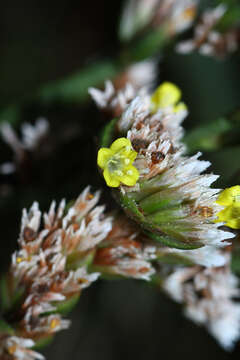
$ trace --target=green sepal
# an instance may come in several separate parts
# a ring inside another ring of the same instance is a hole
[[[54,336],[52,335],[45,337],[36,342],[33,348],[31,349],[34,350],[39,350],[51,344],[54,338]]]
[[[139,203],[139,205],[144,212],[150,214],[155,212],[161,209],[162,210],[166,209],[171,208],[181,203],[181,199],[175,198],[171,198],[169,193],[168,191],[168,195],[163,189],[163,191],[155,193],[151,195],[146,197],[142,200]]]
[[[176,265],[193,266],[194,264],[195,263],[185,257],[178,254],[170,253],[162,253],[157,251],[157,255],[156,260],[161,263],[171,265]]]
[[[164,281],[159,274],[160,273],[156,273],[154,274],[153,274],[151,278],[151,282],[147,284],[154,286],[155,288],[156,286],[160,288],[162,288],[163,283]]]
[[[165,190],[168,190],[168,186],[163,185],[159,185],[159,182],[161,182],[162,173],[150,179],[139,181],[140,192],[139,190],[139,192],[135,194],[136,199],[139,201],[145,198],[146,197],[158,192]]]
[[[82,252],[78,252],[76,251],[70,254],[67,258],[66,270],[68,271],[72,270],[76,270],[79,268],[84,266],[87,267],[91,264],[94,258],[95,252],[95,250],[90,250],[92,251]]]
[[[145,231],[145,234],[151,238],[152,239],[159,242],[164,245],[169,247],[174,248],[185,250],[190,250],[197,249],[203,247],[203,245],[199,243],[195,242],[196,243],[187,243],[183,241],[177,240],[177,239],[166,235],[162,235],[154,233],[149,231]]]
[[[79,299],[80,295],[80,293],[79,293],[75,295],[64,301],[60,302],[53,302],[53,305],[55,309],[51,311],[45,312],[39,316],[43,317],[56,314],[67,315],[73,308],[77,303]]]
[[[144,222],[145,220],[145,218],[142,212],[140,211],[139,210],[138,206],[135,200],[131,195],[127,194],[122,194],[124,193],[120,192],[113,191],[114,194],[116,199],[118,200],[126,213],[132,218],[137,221]]]
[[[56,313],[60,313],[62,315],[66,315],[71,312],[74,307],[75,307],[78,302],[80,297],[80,293],[73,296],[69,299],[60,303],[56,306]]]
[[[157,226],[159,225],[160,226],[163,224],[170,223],[170,221],[173,227],[175,222],[185,217],[179,217],[178,213],[180,209],[180,206],[176,206],[174,207],[169,208],[165,209],[162,209],[159,211],[152,214],[146,216],[147,221]]]

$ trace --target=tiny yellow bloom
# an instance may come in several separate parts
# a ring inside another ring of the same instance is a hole
[[[110,148],[101,148],[98,152],[97,162],[99,167],[103,170],[103,175],[108,186],[111,187],[118,187],[122,183],[128,186],[134,186],[139,178],[139,173],[136,167],[132,165],[137,155],[136,151],[132,150],[132,146],[130,140],[126,138],[119,138],[113,142]]]
[[[181,91],[177,86],[172,83],[168,82],[165,82],[159,86],[156,90],[151,97],[151,102],[152,112],[156,112],[160,109],[168,107],[173,107],[174,112],[176,112],[187,109],[186,105],[182,102],[180,102],[181,96]]]
[[[219,196],[216,202],[218,204],[225,207],[224,209],[220,211],[217,215],[218,217],[217,222],[225,222],[225,225],[231,228],[235,229],[239,229],[240,227],[240,187],[239,185],[229,188],[225,189]]]
[[[50,329],[53,330],[58,326],[60,325],[60,320],[57,318],[53,318],[50,322]]]

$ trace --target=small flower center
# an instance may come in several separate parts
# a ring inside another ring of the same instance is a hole
[[[54,318],[54,319],[51,320],[50,325],[51,330],[54,330],[58,325],[59,327],[60,323],[59,319]]]
[[[233,196],[233,202],[236,203],[240,202],[240,194]]]
[[[123,173],[122,170],[124,166],[124,165],[128,165],[130,162],[131,161],[127,158],[125,158],[123,154],[122,155],[120,150],[119,152],[113,155],[108,161],[107,165],[109,172],[114,173],[119,176],[122,176]]]

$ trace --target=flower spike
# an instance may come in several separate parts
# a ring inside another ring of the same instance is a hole
[[[162,84],[153,95],[143,92],[130,102],[119,118],[114,119],[114,126],[107,124],[104,130],[104,139],[103,146],[109,146],[117,133],[122,134],[126,137],[115,141],[121,145],[115,149],[115,142],[108,148],[100,149],[98,156],[98,165],[104,170],[103,174],[108,185],[117,188],[114,195],[126,213],[144,230],[146,235],[155,243],[159,243],[169,247],[185,250],[199,249],[204,246],[225,247],[234,234],[221,229],[222,223],[216,223],[217,215],[223,208],[216,203],[219,190],[210,187],[213,182],[217,180],[218,176],[211,174],[202,174],[211,164],[207,161],[199,160],[201,153],[189,157],[184,155],[185,147],[181,140],[183,135],[182,122],[188,113],[186,108],[183,109],[180,101],[182,92],[173,84],[168,82]],[[132,177],[125,177],[129,165],[136,169]]]

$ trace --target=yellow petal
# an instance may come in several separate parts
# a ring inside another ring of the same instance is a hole
[[[113,154],[113,153],[110,149],[106,148],[102,148],[98,151],[97,162],[98,166],[102,168],[103,170],[106,165],[108,160]]]
[[[122,157],[124,157],[125,165],[128,166],[132,164],[136,158],[138,153],[135,151],[131,150],[129,151],[125,151],[121,153]]]
[[[130,149],[129,150],[131,149],[131,143],[129,139],[122,137],[123,138],[119,138],[113,142],[110,148],[114,153],[120,151],[121,149],[126,147]]]
[[[124,174],[125,175],[121,176],[120,181],[125,185],[130,186],[134,186],[138,180],[139,178],[139,172],[137,168],[131,165],[125,169],[124,170]]]
[[[174,107],[174,111],[177,112],[181,111],[188,110],[188,109],[185,103],[181,102]]]
[[[218,217],[217,222],[225,222],[225,225],[235,229],[239,229],[240,227],[240,206],[238,205],[236,206],[229,206],[224,209],[217,214]]]
[[[110,173],[108,169],[106,168],[103,173],[104,178],[106,182],[109,187],[118,187],[120,185],[120,181],[111,173]]]
[[[229,219],[231,220],[227,221],[225,225],[233,229],[240,229],[240,219]]]
[[[161,108],[167,107],[169,106],[173,106],[180,100],[181,96],[181,91],[177,86],[172,83],[168,82],[164,82],[163,84],[159,86],[152,96],[151,99],[152,104],[155,111]]]
[[[237,185],[230,188],[228,188],[223,191],[222,191],[217,200],[216,203],[223,206],[228,206],[233,204],[234,203],[240,202],[240,186],[238,185]]]

